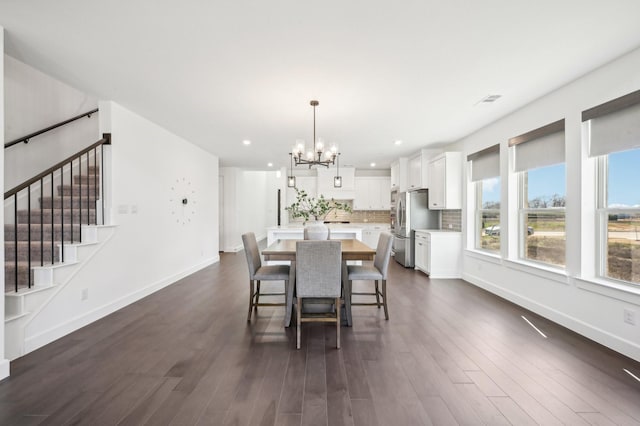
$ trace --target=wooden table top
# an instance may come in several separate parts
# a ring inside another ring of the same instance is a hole
[[[342,247],[342,256],[343,260],[361,260],[366,261],[373,260],[375,255],[376,251],[360,241],[356,239],[341,239]],[[286,260],[295,261],[296,253],[296,242],[302,240],[278,240],[262,251],[265,261],[274,260]]]

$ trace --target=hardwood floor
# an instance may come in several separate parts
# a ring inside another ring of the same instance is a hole
[[[295,327],[283,329],[283,308],[262,308],[249,326],[246,321],[248,277],[244,253],[223,254],[221,262],[24,357],[13,362],[11,377],[0,383],[0,425],[71,424],[120,425],[409,425],[502,424],[640,425],[640,383],[623,371],[624,367],[640,377],[640,364],[579,336],[521,308],[459,280],[429,280],[424,274],[403,268],[392,261],[388,283],[390,320],[385,322],[383,310],[372,307],[354,307],[353,328],[342,328],[342,350],[335,350],[335,328],[329,324],[303,324],[302,350],[295,350]],[[545,340],[521,318],[523,314],[549,337]]]

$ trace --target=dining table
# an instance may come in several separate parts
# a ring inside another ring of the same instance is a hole
[[[291,266],[290,269],[290,278],[285,292],[286,296],[285,327],[289,327],[291,323],[292,312],[293,308],[293,298],[295,287],[295,276],[296,244],[298,240],[291,239],[281,240],[279,239],[263,250],[262,254],[265,261],[289,261]],[[348,261],[373,261],[376,253],[376,250],[368,246],[361,241],[356,239],[340,239],[341,243],[342,265],[342,283],[344,299],[345,313],[346,322],[348,326],[352,326],[351,303],[351,287],[347,278],[346,265]]]

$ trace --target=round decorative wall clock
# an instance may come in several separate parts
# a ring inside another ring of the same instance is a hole
[[[197,203],[195,196],[196,192],[190,181],[184,177],[175,180],[171,186],[170,191],[171,195],[170,199],[171,213],[176,222],[180,224],[185,225],[191,222],[195,213]]]

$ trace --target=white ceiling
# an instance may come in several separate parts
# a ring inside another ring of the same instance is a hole
[[[236,166],[266,170],[267,161],[277,167],[289,165],[289,150],[298,138],[311,144],[313,111],[308,101],[319,99],[317,132],[327,141],[339,143],[342,165],[388,167],[391,160],[429,145],[454,141],[640,45],[640,0],[416,0],[412,1],[364,0],[252,0],[219,1],[119,0],[100,1],[84,0],[3,0],[0,4],[0,25],[5,26],[6,53],[75,87],[105,99],[115,101],[219,156],[223,166]],[[492,104],[475,104],[488,94],[500,94],[504,97]],[[244,138],[253,141],[249,148],[242,144]]]

